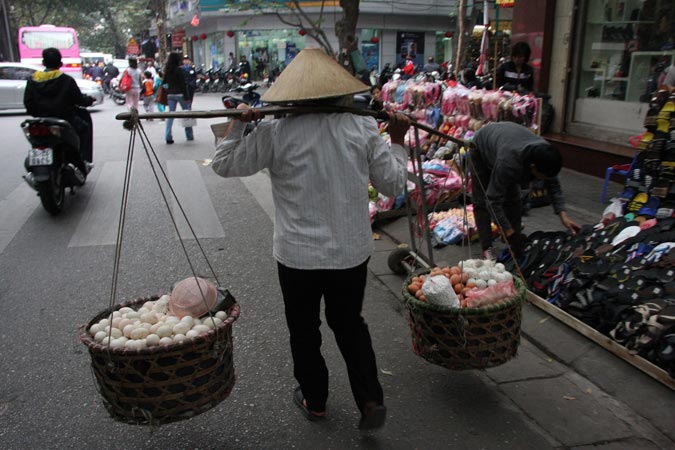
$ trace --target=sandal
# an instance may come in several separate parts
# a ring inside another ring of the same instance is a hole
[[[321,412],[316,412],[309,409],[307,405],[303,394],[300,386],[295,388],[293,396],[294,403],[298,406],[307,419],[311,421],[316,421],[320,420],[325,419],[325,411]]]

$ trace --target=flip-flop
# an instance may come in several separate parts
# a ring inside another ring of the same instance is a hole
[[[317,421],[325,419],[325,412],[321,413],[317,413],[310,410],[305,403],[305,399],[300,386],[299,386],[294,389],[293,398],[294,402],[299,408],[307,419],[311,421]]]
[[[386,418],[387,408],[383,405],[375,405],[364,408],[365,410],[362,415],[358,426],[359,430],[372,430],[380,428],[384,425]]]

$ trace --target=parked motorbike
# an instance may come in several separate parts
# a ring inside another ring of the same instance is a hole
[[[230,95],[223,96],[222,101],[225,108],[230,109],[234,109],[240,104],[244,103],[252,107],[262,107],[261,96],[256,90],[260,87],[257,83],[248,83],[234,89],[233,92],[244,93],[241,97]]]
[[[126,97],[125,93],[121,92],[118,87],[119,83],[119,78],[113,78],[110,83],[110,96],[113,101],[118,105],[124,105],[126,102]]]
[[[30,187],[35,189],[45,210],[52,215],[57,215],[62,211],[65,201],[65,189],[70,188],[73,195],[75,187],[81,186],[85,183],[86,175],[72,163],[79,161],[80,140],[76,131],[67,121],[60,119],[47,117],[28,119],[22,122],[21,126],[27,139],[31,143],[25,163],[25,167],[28,173],[23,177]],[[91,117],[86,109],[78,108],[77,115],[91,124]]]

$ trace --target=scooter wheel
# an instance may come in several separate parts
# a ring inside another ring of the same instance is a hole
[[[63,181],[60,176],[57,178],[53,172],[48,180],[36,183],[36,187],[42,204],[45,210],[50,214],[55,216],[59,214],[63,208],[65,200],[65,186],[63,185]]]

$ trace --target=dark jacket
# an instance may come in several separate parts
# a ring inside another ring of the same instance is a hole
[[[104,81],[108,82],[119,75],[119,69],[111,63],[107,64],[104,69],[104,73],[103,77]]]
[[[36,117],[55,117],[65,120],[74,125],[75,121],[75,107],[80,106],[89,106],[93,103],[94,99],[81,93],[80,89],[73,78],[57,70],[43,72],[38,70],[33,74],[33,78],[28,80],[24,95],[24,104],[29,115]]]
[[[527,186],[532,180],[530,168],[526,166],[529,154],[535,146],[550,145],[546,140],[536,135],[521,125],[511,122],[497,122],[485,125],[474,134],[472,152],[476,152],[480,159],[490,172],[490,180],[486,190],[486,198],[491,204],[497,222],[503,226],[509,223],[506,217],[503,206],[505,195],[509,187],[514,185]],[[565,205],[561,187],[558,177],[544,180],[549,193],[554,210],[556,214],[565,210]]]
[[[514,61],[507,61],[498,67],[497,70],[496,77],[497,87],[502,87],[506,90],[524,90],[530,92],[534,90],[533,83],[534,85],[533,69],[530,65],[525,63],[522,65],[520,74],[518,74]]]
[[[182,94],[185,100],[190,100],[187,85],[185,78],[185,73],[182,67],[177,67],[172,70],[167,70],[163,79],[163,84],[168,85],[167,92],[169,94]]]

